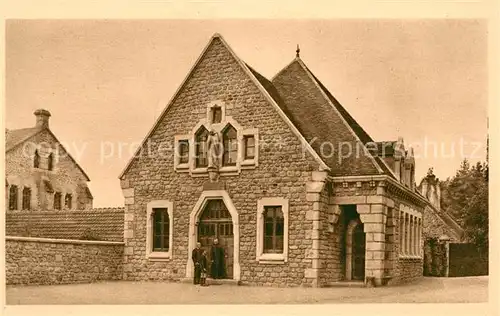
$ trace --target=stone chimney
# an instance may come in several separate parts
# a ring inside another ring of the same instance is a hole
[[[49,126],[49,119],[51,115],[50,112],[44,109],[39,109],[35,111],[34,114],[36,117],[36,127],[41,128],[48,128]]]

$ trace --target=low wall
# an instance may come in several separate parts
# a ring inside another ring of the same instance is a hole
[[[89,241],[22,237],[13,237],[7,236],[5,245],[6,265],[6,285],[38,285],[84,283],[107,280],[121,280],[123,273],[123,255],[124,247],[122,242]]]
[[[411,257],[400,257],[397,261],[397,266],[398,274],[397,272],[398,277],[394,280],[391,281],[391,284],[402,284],[414,282],[423,277],[423,258]]]

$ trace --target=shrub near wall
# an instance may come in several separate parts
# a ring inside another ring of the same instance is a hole
[[[96,281],[113,280],[122,280],[123,266],[123,242],[88,241],[78,240],[63,240],[39,238],[15,237],[6,237],[6,285],[38,285],[82,283],[88,283]]]

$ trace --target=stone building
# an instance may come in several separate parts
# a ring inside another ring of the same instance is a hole
[[[49,119],[51,115],[47,110],[40,109],[35,111],[36,123],[34,127],[11,130],[6,130],[6,209],[10,211],[21,210],[52,210],[91,209],[93,198],[86,182],[91,181],[84,171],[64,148],[49,128]]]
[[[421,181],[418,190],[429,202],[425,209],[424,216],[423,239],[435,238],[453,242],[459,242],[463,241],[464,231],[462,227],[458,223],[450,213],[441,208],[441,192],[440,181],[433,173],[432,167]]]
[[[296,57],[271,80],[265,78],[238,57],[219,34],[214,34],[185,79],[120,176],[125,201],[124,254],[124,280],[178,280],[194,276],[191,253],[197,241],[208,248],[216,236],[224,248],[227,278],[245,284],[283,286],[327,286],[344,281],[382,284],[409,282],[422,276],[422,219],[427,200],[417,192],[414,176],[415,164],[412,150],[405,148],[403,141],[375,142],[308,68],[300,57],[298,47]]]

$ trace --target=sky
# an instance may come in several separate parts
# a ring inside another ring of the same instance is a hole
[[[214,33],[220,33],[240,58],[269,79],[295,58],[296,44],[300,45],[302,60],[368,133],[377,141],[395,140],[402,136],[405,144],[415,147],[417,183],[432,166],[436,175],[443,180],[454,175],[463,159],[467,158],[473,163],[486,160],[488,104],[487,24],[476,20],[70,20],[9,20],[6,24],[6,128],[13,129],[34,126],[34,110],[41,108],[51,111],[50,128],[91,178],[89,185],[94,197],[94,207],[122,206],[123,200],[118,177],[139,144],[144,138],[183,80]]]

